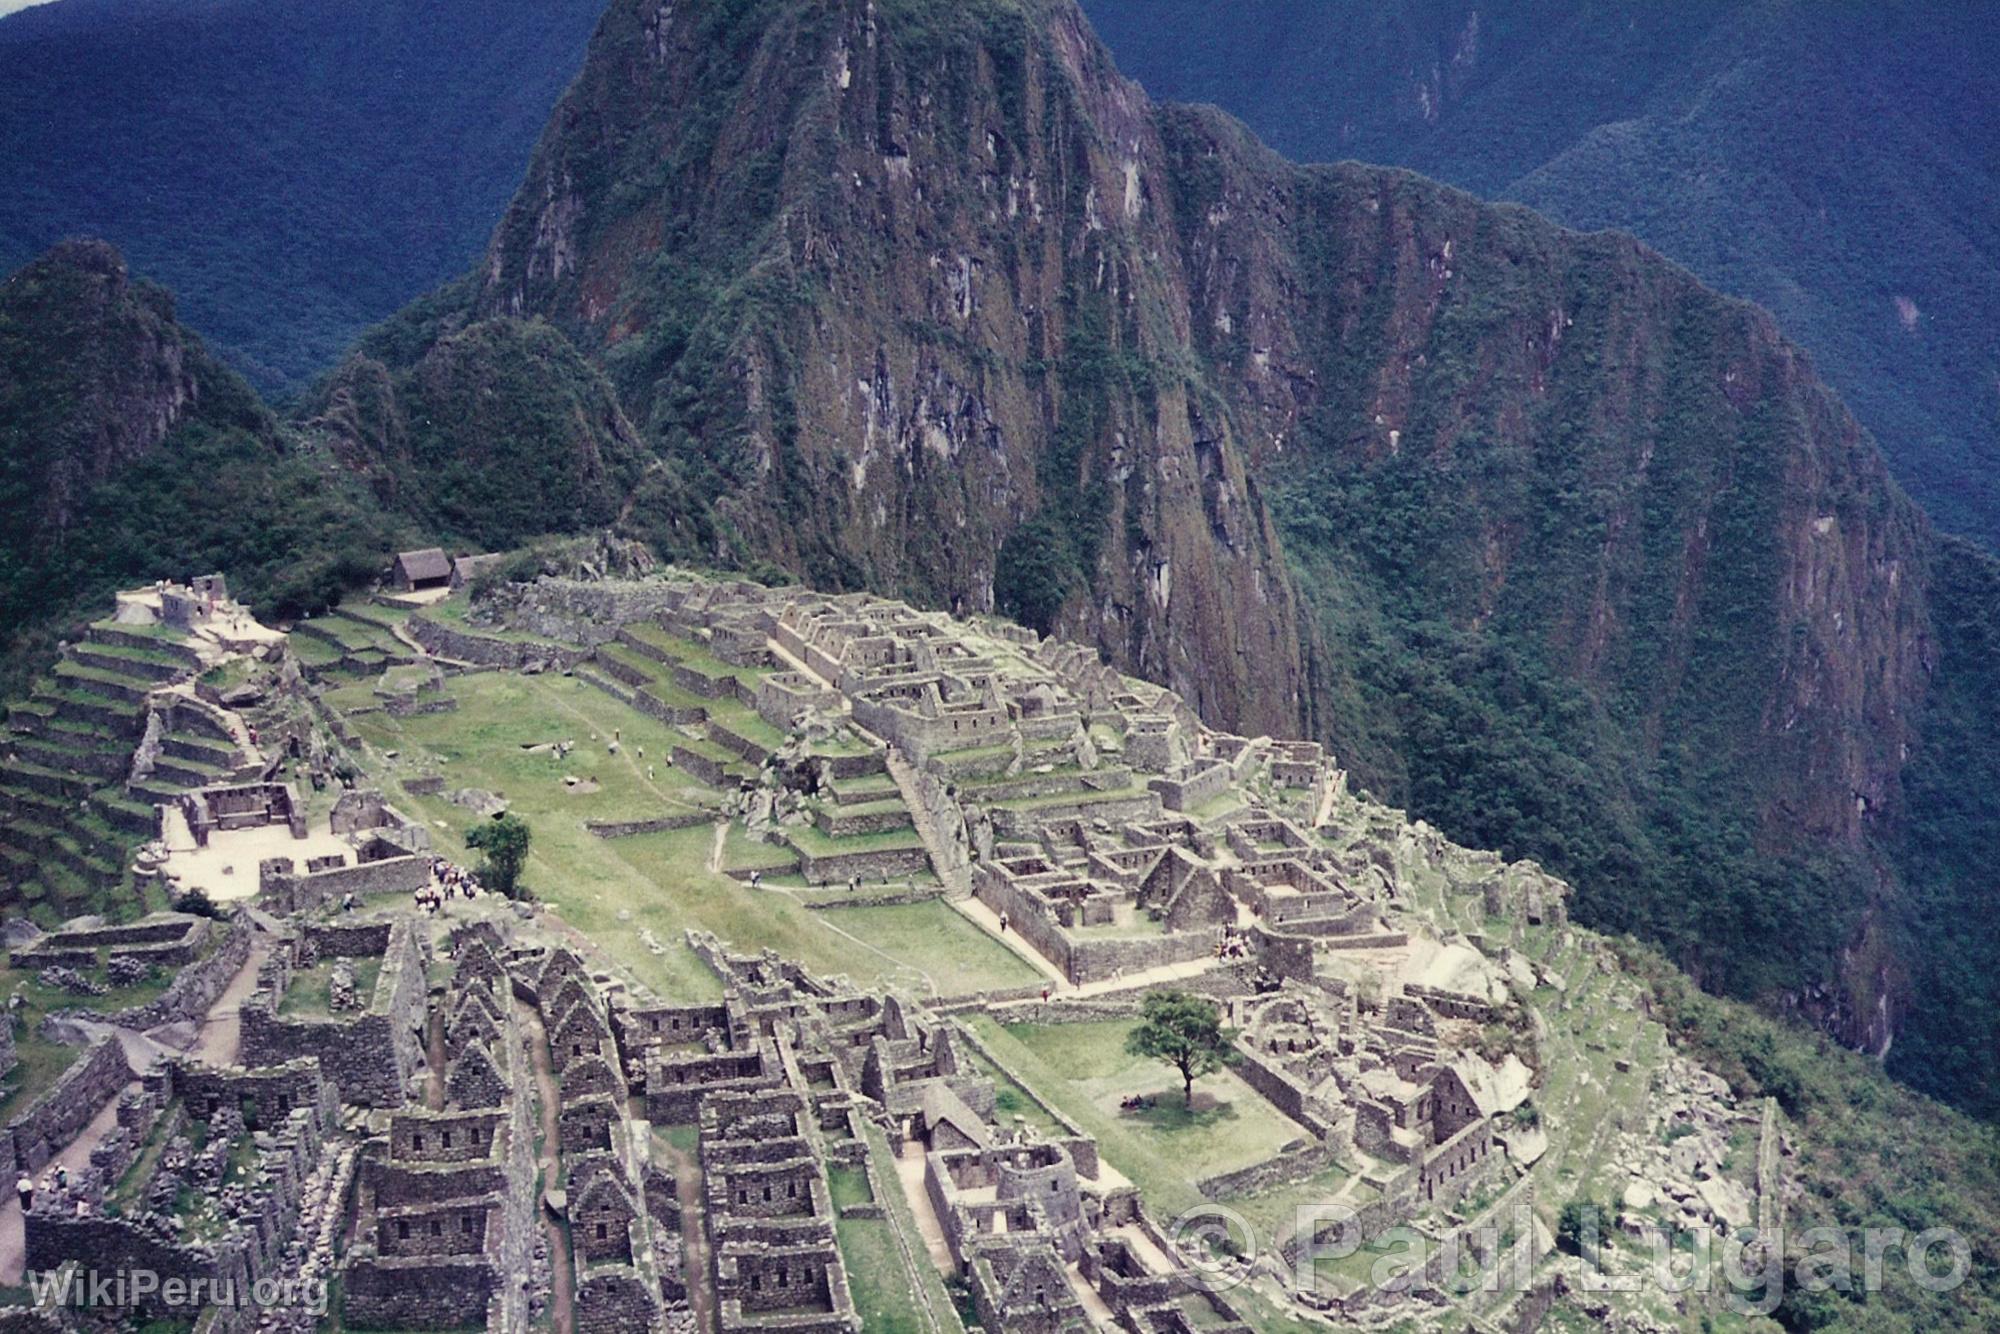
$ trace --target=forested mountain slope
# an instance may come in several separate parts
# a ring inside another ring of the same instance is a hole
[[[1864,433],[1762,310],[1714,294],[1628,237],[1578,235],[1389,168],[1291,166],[1220,115],[1157,107],[1119,74],[1076,8],[1054,0],[673,6],[626,0],[612,5],[477,273],[378,339],[414,362],[436,337],[494,316],[544,318],[602,366],[655,459],[625,515],[630,529],[685,557],[770,566],[964,609],[992,607],[1096,641],[1121,665],[1172,683],[1211,716],[1246,730],[1311,725],[1373,785],[1464,838],[1559,865],[1592,920],[1659,938],[1712,986],[1801,1008],[1851,1042],[1895,1052],[1910,1077],[1984,1106],[1994,1086],[1990,988],[1954,922],[1994,893],[1976,874],[1929,874],[1922,894],[1903,884],[1910,822],[1945,830],[1940,852],[1992,838],[1991,815],[1919,783],[1916,810],[1904,780],[1942,747],[1985,744],[1993,721],[1944,704],[1933,683],[1977,679],[1981,647],[1938,629],[1941,548]],[[1968,1019],[1980,1034],[1947,1057],[1928,1044]],[[1957,990],[1914,983],[1943,959]]]
[[[18,266],[69,235],[95,235],[119,245],[140,271],[175,290],[187,322],[264,392],[289,392],[327,368],[362,330],[465,267],[519,178],[536,133],[577,64],[602,0],[59,0],[0,20],[0,273]]]
[[[393,531],[359,486],[327,457],[300,449],[252,389],[179,322],[166,290],[130,276],[120,253],[101,241],[66,242],[0,282],[0,513],[0,643],[10,670],[27,660],[19,636],[59,626],[65,612],[96,612],[113,586],[226,569],[244,598],[268,610],[291,611],[322,605],[371,571]]]
[[[278,438],[367,482],[375,507],[471,542],[611,521],[671,556],[870,588],[964,611],[992,608],[1097,644],[1122,667],[1169,683],[1222,726],[1327,738],[1364,783],[1465,841],[1544,860],[1577,885],[1581,916],[1659,940],[1709,986],[1793,1009],[1971,1108],[1996,1110],[1996,972],[1976,924],[1994,905],[1993,709],[1992,560],[1939,537],[1888,475],[1874,444],[1763,310],[1718,294],[1627,236],[1579,234],[1389,167],[1295,167],[1220,113],[1157,106],[1122,76],[1071,0],[733,0],[695,5],[615,0],[478,267],[369,335]]]
[[[1122,67],[1160,98],[1221,104],[1295,161],[1356,159],[1404,165],[1488,197],[1519,200],[1572,227],[1628,229],[1718,287],[1770,308],[1880,442],[1896,475],[1942,525],[2000,548],[2000,213],[2000,40],[1990,6],[1971,3],[1820,4],[1804,0],[1738,0],[1666,5],[1629,0],[1394,0],[1386,5],[1337,0],[1083,0]]]

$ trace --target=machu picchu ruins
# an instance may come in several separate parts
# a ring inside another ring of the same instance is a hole
[[[216,578],[131,591],[11,717],[4,776],[10,1002],[0,1062],[11,1070],[0,1156],[25,1184],[0,1221],[0,1280],[117,1270],[158,1275],[130,1311],[203,1332],[344,1329],[820,1334],[883,1330],[1167,1334],[1390,1321],[1426,1328],[1499,1327],[1550,1298],[1560,1206],[1609,1183],[1629,1237],[1681,1221],[1767,1219],[1783,1211],[1782,1126],[1670,1051],[1604,944],[1567,921],[1567,887],[1532,864],[1467,850],[1359,793],[1320,744],[1218,732],[1173,692],[1116,673],[1093,651],[1000,622],[651,565],[642,551],[605,540],[556,569],[498,578],[499,560],[407,552],[372,597],[281,630],[256,624]],[[1142,999],[1165,990],[1212,1005],[1228,1048],[1216,1068],[1188,1081],[1129,1050]],[[504,814],[533,831],[522,894],[496,893],[465,836]],[[1432,1247],[1413,1280],[1370,1281],[1385,1238],[1406,1232]],[[1520,1266],[1512,1285],[1458,1288],[1440,1253]],[[58,1293],[0,1319],[9,1331],[77,1328]]]

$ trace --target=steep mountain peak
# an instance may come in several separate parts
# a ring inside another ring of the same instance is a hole
[[[480,311],[543,315],[604,364],[627,407],[704,508],[693,528],[653,531],[645,507],[632,516],[641,532],[703,559],[762,559],[836,586],[885,588],[964,610],[1006,609],[1044,628],[1083,634],[1237,726],[1276,727],[1302,717],[1304,683],[1296,601],[1226,408],[1190,356],[1172,208],[1159,188],[1165,163],[1149,103],[1114,67],[1073,5],[874,3],[681,6],[622,0],[606,16],[493,243],[481,276]]]
[[[62,242],[0,284],[0,419],[9,438],[4,475],[10,514],[34,516],[36,523],[58,534],[71,525],[82,491],[158,445],[195,407],[215,369],[197,340],[175,321],[172,299],[160,288],[132,281],[121,253],[101,240],[77,239]]]
[[[131,275],[119,250],[99,240],[72,240],[59,244],[0,283],[0,508],[10,519],[0,536],[0,644],[13,649],[15,635],[30,624],[87,606],[118,581],[223,567],[265,606],[312,606],[369,567],[375,520],[354,512],[342,481],[290,452],[278,422],[237,374],[221,364],[177,318],[167,290]]]
[[[1871,441],[1762,310],[1720,296],[1627,235],[1576,232],[1393,168],[1285,163],[1219,111],[1156,106],[1122,77],[1071,0],[748,0],[697,5],[615,0],[477,271],[377,332],[320,397],[309,433],[430,526],[503,544],[546,528],[614,521],[667,556],[1015,619],[1095,646],[1123,670],[1167,684],[1224,728],[1327,739],[1362,783],[1467,842],[1545,861],[1575,883],[1582,918],[1662,940],[1711,987],[1797,1006],[1848,1040],[1874,1049],[1947,1015],[1913,984],[1920,952],[1897,872],[1912,766],[1939,762],[1920,729],[1929,715],[1957,720],[1981,682],[1966,626],[1935,629],[1940,557],[1926,520],[1889,480]],[[1972,888],[1961,856],[1947,899]]]

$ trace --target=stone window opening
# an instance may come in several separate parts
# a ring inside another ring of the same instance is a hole
[[[409,1235],[409,1225],[407,1220],[397,1220],[397,1236],[399,1240],[407,1240]]]
[[[424,1136],[420,1133],[415,1133],[412,1138],[412,1146],[414,1151],[421,1152],[424,1148]]]
[[[433,1237],[441,1236],[442,1229],[440,1220],[432,1219],[430,1223],[430,1232]]]
[[[608,1228],[606,1223],[599,1221],[596,1225],[596,1236],[598,1240],[605,1240],[608,1236]]]
[[[474,1220],[472,1216],[468,1214],[461,1218],[461,1231],[467,1235],[471,1235],[474,1230]]]
[[[446,1149],[451,1149],[453,1142],[452,1131],[447,1130],[442,1132],[442,1147]]]

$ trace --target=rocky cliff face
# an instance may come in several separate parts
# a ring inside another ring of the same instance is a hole
[[[373,566],[378,519],[357,509],[344,478],[293,449],[280,424],[243,382],[178,322],[166,291],[130,277],[119,252],[98,241],[61,244],[0,283],[0,510],[9,517],[0,530],[0,672],[14,669],[18,634],[75,610],[98,611],[109,588],[120,583],[225,568],[242,592],[269,608],[319,605]]]
[[[83,493],[159,444],[196,404],[212,366],[176,323],[171,299],[163,290],[133,282],[118,251],[100,241],[67,241],[7,279],[0,300],[0,397],[10,438],[5,453],[8,512],[49,533],[61,533],[73,523]]]
[[[484,312],[545,314],[608,367],[633,414],[713,509],[697,534],[668,533],[710,558],[749,552],[820,580],[892,590],[968,612],[1001,607],[1099,643],[1126,665],[1172,683],[1212,716],[1252,731],[1295,723],[1303,709],[1299,606],[1233,416],[1190,354],[1187,300],[1154,113],[1067,9],[1050,28],[1008,5],[686,6],[615,4],[491,248],[478,300]]]
[[[1301,469],[1338,475],[1337,500],[1416,487],[1428,501],[1418,534],[1328,534],[1300,524],[1300,544],[1398,564],[1394,579],[1423,589],[1432,615],[1527,636],[1558,672],[1620,702],[1650,755],[1674,738],[1677,718],[1722,709],[1729,725],[1702,739],[1768,769],[1759,802],[1774,838],[1802,835],[1858,846],[1871,818],[1892,804],[1929,653],[1923,578],[1930,538],[1922,516],[1892,485],[1872,444],[1760,309],[1718,297],[1626,236],[1570,234],[1523,210],[1493,206],[1405,173],[1350,164],[1302,170],[1272,158],[1216,114],[1165,112],[1180,209],[1191,219],[1185,268],[1197,349],[1240,408],[1255,471],[1278,480]]]
[[[993,607],[1099,645],[1120,666],[1170,683],[1220,723],[1250,731],[1308,726],[1348,754],[1364,779],[1466,839],[1561,865],[1597,923],[1659,935],[1718,986],[1791,997],[1851,1039],[1880,1045],[1904,1002],[1881,924],[1895,884],[1877,847],[1899,818],[1902,776],[1932,668],[1929,527],[1887,478],[1871,443],[1759,310],[1717,296],[1627,237],[1577,234],[1390,169],[1288,165],[1217,113],[1156,107],[1118,73],[1069,0],[759,0],[701,5],[615,0],[468,292],[436,329],[492,318],[546,318],[603,368],[653,457],[623,511],[626,527],[669,551],[971,610]]]

